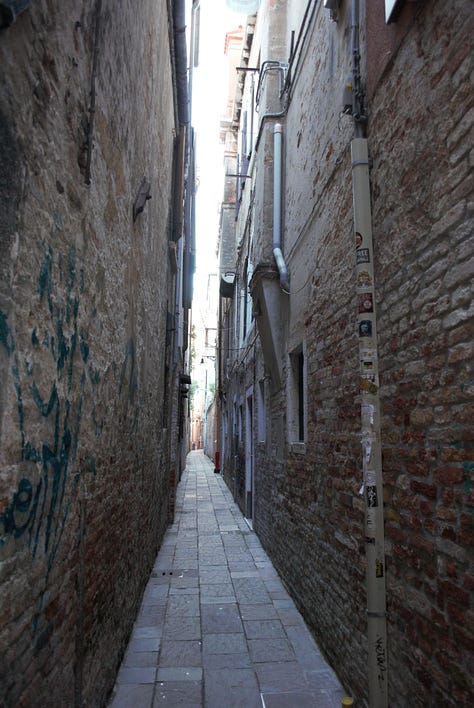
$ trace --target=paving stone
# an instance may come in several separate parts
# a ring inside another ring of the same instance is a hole
[[[260,573],[255,569],[250,569],[248,570],[231,571],[231,575],[232,579],[237,578],[250,578],[254,577],[258,578],[260,577]]]
[[[271,693],[262,693],[262,698],[263,708],[323,708],[322,704],[319,703],[314,693],[310,692],[299,692]]]
[[[206,669],[204,675],[205,679],[204,683],[205,687],[205,702],[206,708],[251,708],[261,708],[262,706],[259,689],[254,671],[251,669],[242,669]]]
[[[175,616],[177,617],[172,617],[170,621],[165,623],[163,630],[163,640],[186,640],[201,639],[201,629],[199,617],[185,617]]]
[[[237,571],[244,571],[248,570],[253,572],[256,568],[255,564],[251,561],[233,561],[232,558],[229,558],[228,563],[229,569],[231,573]]]
[[[228,552],[229,556],[229,560],[233,562],[238,562],[252,564],[252,562],[255,568],[252,556],[249,552],[241,551],[235,551],[229,549]]]
[[[152,667],[156,668],[158,661],[158,651],[154,652],[135,652],[129,648],[125,655],[122,663],[122,667],[137,668]]]
[[[157,681],[160,682],[174,681],[183,682],[189,681],[194,682],[199,682],[202,678],[202,667],[159,667],[157,673]]]
[[[170,596],[168,602],[166,615],[167,619],[174,616],[187,617],[198,617],[200,612],[199,607],[199,597],[189,596],[188,595],[180,597],[176,596]]]
[[[319,669],[316,663],[311,669],[305,669],[305,674],[307,682],[313,689],[319,689],[331,692],[338,691],[340,688],[340,684],[335,673],[324,661],[324,660],[320,654],[319,661]],[[302,668],[305,668],[303,662],[299,661]]]
[[[262,701],[264,708],[341,708],[342,698],[346,695],[342,690],[337,693],[333,693],[322,690],[315,690],[311,691],[301,691],[273,693],[262,692]]]
[[[201,570],[199,579],[201,584],[216,584],[229,583],[231,582],[231,578],[230,574],[226,568],[212,567],[204,568]]]
[[[135,627],[133,631],[131,636],[131,640],[146,638],[160,638],[162,634],[162,630],[161,627],[154,625],[147,626],[143,626]]]
[[[260,688],[262,692],[270,692],[309,690],[312,688],[308,682],[304,671],[296,660],[292,662],[268,662],[255,665],[255,669],[259,682]]]
[[[167,708],[202,708],[202,685],[200,681],[160,681],[156,687],[153,708],[159,708],[164,705]],[[135,706],[132,708],[141,708],[141,706]],[[131,708],[132,704],[126,707]]]
[[[222,633],[243,633],[243,628],[238,607],[236,604],[227,604],[203,605],[201,609],[201,623],[203,634]]]
[[[172,578],[170,585],[170,590],[178,588],[198,588],[198,577],[194,577],[184,576],[184,574],[181,574]]]
[[[244,628],[247,639],[251,639],[284,638],[285,634],[282,624],[279,620],[246,620],[244,623]]]
[[[159,571],[167,570],[171,567],[173,560],[174,554],[170,554],[168,555],[160,556],[155,563],[153,570],[156,572],[161,572]]]
[[[217,597],[221,596],[224,597],[228,597],[233,596],[235,600],[234,588],[232,583],[226,583],[220,584],[214,583],[216,584],[201,584],[200,588],[201,598],[205,598],[207,596]]]
[[[283,638],[275,639],[259,639],[247,640],[251,658],[254,663],[258,663],[276,661],[274,662],[296,661],[296,656],[291,646],[287,640]]]
[[[200,591],[199,592],[199,587],[171,587],[169,593],[170,596],[176,596],[191,595],[198,596]]]
[[[278,619],[278,613],[273,604],[262,604],[251,605],[253,604],[243,604],[239,606],[242,619],[245,620],[265,620]]]
[[[207,595],[201,596],[201,606],[209,605],[222,604],[235,604],[236,598],[234,594],[227,596],[219,596]]]
[[[281,608],[276,610],[277,614],[281,621],[284,626],[300,626],[304,624],[304,622],[300,614],[296,609],[290,608]]]
[[[143,602],[149,604],[153,604],[153,600],[158,599],[164,598],[166,599],[170,585],[170,577],[168,573],[167,575],[162,577],[161,582],[156,583],[154,582],[149,584],[144,594],[143,598]]]
[[[145,684],[154,683],[156,674],[156,667],[122,667],[119,672],[117,679],[117,684]]]
[[[162,641],[161,649],[159,657],[160,661],[159,663],[160,667],[200,667],[202,664],[202,648],[201,641],[197,640],[186,640],[178,641],[172,640]]]
[[[131,639],[128,646],[128,650],[134,652],[153,652],[159,650],[160,642],[160,637],[143,637],[141,638]]]
[[[151,708],[154,689],[154,684],[149,684],[133,685],[123,684],[118,686],[110,704],[110,708],[129,708],[132,706],[135,708]]]
[[[220,654],[243,653],[247,652],[247,647],[244,635],[243,633],[235,633],[221,634],[216,633],[212,634],[203,635],[203,652],[205,655],[212,654]]]
[[[327,665],[316,644],[305,625],[303,624],[298,626],[286,626],[286,633],[294,650],[295,654],[303,667],[309,669],[327,666]]]
[[[275,608],[280,609],[290,609],[288,608],[296,609],[294,602],[290,599],[273,599],[273,603],[275,607]]]
[[[271,599],[266,590],[263,582],[256,578],[235,578],[233,582],[237,599],[240,604],[256,604],[269,603]]]
[[[278,578],[264,578],[263,581],[268,592],[280,592],[284,594],[281,599],[291,599],[283,584]]]
[[[246,652],[238,652],[226,654],[203,654],[203,667],[215,669],[222,668],[249,668],[253,667],[250,657],[249,652],[245,651]]]
[[[146,626],[150,626],[150,624],[155,624],[159,626],[163,623],[166,609],[166,604],[160,605],[143,605],[135,622],[135,627]]]

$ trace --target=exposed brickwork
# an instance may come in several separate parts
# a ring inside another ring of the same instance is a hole
[[[168,275],[168,254],[172,161],[175,121],[167,3],[148,0],[137,4],[128,0],[92,2],[36,0],[0,38],[0,198],[2,203],[0,309],[0,474],[1,702],[11,706],[98,706],[106,703],[151,565],[168,519],[168,450],[162,414],[167,299],[173,302]],[[133,223],[132,206],[144,175],[149,180],[152,199]],[[92,86],[96,90],[90,173],[90,186],[86,186],[89,107]],[[101,4],[96,77],[92,75],[97,9]]]
[[[372,190],[375,284],[382,410],[382,443],[385,513],[389,672],[389,705],[398,708],[467,705],[472,696],[473,592],[473,350],[473,96],[472,13],[468,2],[405,4],[396,24],[387,29],[379,12],[362,24],[363,66],[368,62],[368,132]],[[359,374],[350,159],[351,120],[340,116],[342,79],[350,70],[347,15],[333,26],[320,5],[292,86],[292,101],[283,122],[284,251],[291,277],[291,295],[280,298],[282,386],[267,389],[265,445],[255,442],[255,503],[254,526],[318,640],[351,695],[363,706],[368,698],[364,510],[361,463]],[[243,199],[236,231],[240,250],[236,267],[241,288],[246,255],[255,265],[271,262],[272,120],[267,120],[262,130],[253,175],[254,204]],[[232,421],[232,401],[245,401],[246,392],[265,375],[262,351],[251,333],[246,343],[231,341],[233,363],[224,373],[228,418]],[[303,447],[290,444],[288,429],[288,354],[304,341],[307,350],[307,436]],[[255,55],[276,32],[263,9],[257,22]],[[245,466],[245,435],[225,460],[224,473],[232,481],[237,459]],[[255,227],[253,249],[245,230],[248,209]],[[286,16],[281,12],[281,31],[285,36],[300,26],[285,26]],[[235,298],[225,324],[234,331]],[[384,55],[380,36],[390,37]]]
[[[470,492],[473,463],[472,393],[471,389],[474,333],[472,235],[472,166],[469,155],[472,145],[472,59],[468,37],[473,27],[462,2],[449,20],[450,30],[441,36],[436,28],[447,22],[445,6],[436,2],[422,18],[423,31],[416,24],[408,34],[395,66],[375,93],[373,108],[373,156],[374,222],[378,243],[379,342],[381,346],[384,456],[391,662],[399,656],[411,656],[411,665],[405,675],[394,671],[393,686],[407,702],[415,692],[414,706],[423,705],[423,695],[434,703],[466,705],[473,691],[472,672],[466,659],[472,646],[472,593],[462,585],[465,574],[472,571],[472,500]],[[396,109],[397,123],[388,123],[385,116]],[[416,89],[418,109],[414,112],[411,97]],[[441,106],[450,106],[446,119]],[[429,130],[419,130],[428,121]]]

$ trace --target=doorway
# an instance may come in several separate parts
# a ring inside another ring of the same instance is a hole
[[[245,517],[252,522],[254,515],[254,460],[253,437],[253,389],[251,388],[247,391],[246,400],[245,431]]]

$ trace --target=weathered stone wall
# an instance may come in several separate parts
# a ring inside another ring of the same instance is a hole
[[[376,304],[378,316],[385,506],[389,673],[389,705],[401,708],[466,705],[472,695],[473,583],[472,554],[472,452],[473,274],[472,195],[473,97],[472,12],[468,2],[405,4],[396,24],[387,29],[381,12],[368,2],[369,23],[362,21],[363,67],[368,59],[368,131],[372,186]],[[362,705],[367,702],[367,666],[364,502],[359,493],[362,481],[357,309],[350,158],[351,119],[340,115],[344,82],[351,69],[350,34],[350,3],[342,3],[338,24],[331,23],[328,11],[319,3],[301,61],[294,70],[290,106],[283,123],[284,147],[284,252],[292,279],[286,319],[283,295],[281,326],[286,341],[282,357],[283,384],[267,398],[267,439],[265,445],[255,444],[255,529],[349,693]],[[272,159],[271,120],[266,121],[253,172],[255,237],[252,263],[267,262],[271,248]],[[304,445],[291,445],[288,422],[288,355],[303,342],[307,350],[307,435]],[[262,374],[262,354],[259,350],[242,361],[227,390],[244,401],[246,388]],[[238,242],[243,235],[245,208],[240,209]],[[391,37],[383,53],[380,38],[386,31]],[[235,453],[245,460],[245,438]]]
[[[285,332],[282,390],[269,400],[269,444],[265,450],[257,448],[255,527],[325,653],[353,696],[362,697],[366,680],[365,655],[365,614],[363,505],[357,494],[361,483],[359,434],[358,375],[351,181],[348,149],[352,130],[350,119],[340,120],[342,79],[350,69],[350,55],[344,41],[344,32],[330,22],[329,15],[320,4],[314,15],[311,37],[293,80],[290,108],[283,122],[284,149],[283,248],[290,275],[290,295],[287,299],[288,317],[281,325]],[[307,385],[307,436],[304,445],[292,445],[288,417],[289,372],[288,355],[304,342],[306,349]],[[266,191],[271,205],[272,189]]]
[[[0,230],[1,279],[0,284],[0,452],[1,614],[2,696],[7,705],[104,705],[167,519],[168,485],[167,453],[162,440],[164,353],[167,301],[170,297],[167,253],[172,155],[175,122],[166,2],[140,2],[102,0],[96,37],[97,10],[101,3],[35,0],[12,27],[0,34],[0,195],[2,210]],[[144,176],[148,179],[152,198],[133,222],[132,205]],[[87,182],[87,142],[91,88],[95,86],[95,104],[89,186]],[[93,79],[94,50],[97,54],[97,72]]]
[[[389,643],[392,687],[402,705],[467,705],[473,694],[472,663],[474,624],[472,551],[474,502],[472,487],[474,465],[473,426],[474,307],[473,160],[474,131],[472,34],[474,30],[473,6],[461,1],[451,3],[431,2],[412,23],[392,64],[376,87],[370,107],[370,147],[374,163],[372,174],[381,367],[388,582]]]

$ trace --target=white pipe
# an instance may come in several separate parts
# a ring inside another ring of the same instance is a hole
[[[289,281],[289,276],[281,248],[281,223],[282,201],[282,185],[281,181],[282,163],[282,124],[276,123],[274,127],[274,176],[273,185],[274,189],[273,198],[273,253],[280,275],[280,283],[283,290],[288,293],[290,288]]]
[[[361,437],[363,449],[363,493],[365,500],[365,518],[367,607],[369,702],[370,708],[388,708],[388,683],[384,531],[383,492],[378,362],[373,260],[372,218],[371,211],[367,139],[354,137],[351,144],[354,225],[356,255],[356,297],[364,303],[364,311],[358,315],[358,322],[361,407]]]

